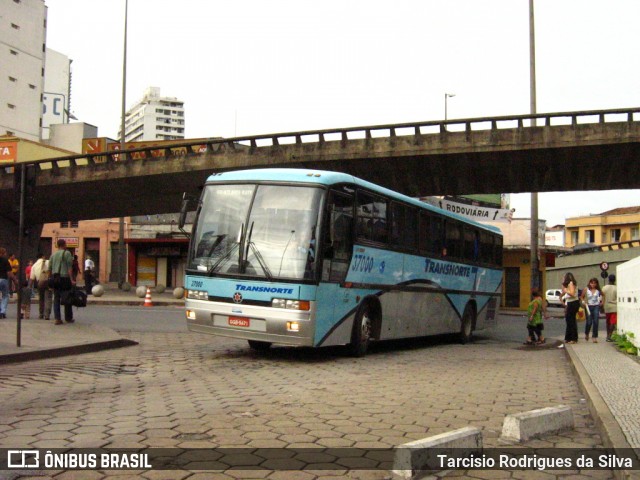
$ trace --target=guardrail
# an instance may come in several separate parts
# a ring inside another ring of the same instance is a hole
[[[424,135],[447,135],[452,133],[513,128],[517,129],[560,126],[564,125],[595,124],[621,122],[640,122],[640,107],[634,108],[566,112],[460,119],[366,126],[268,134],[240,137],[199,140],[162,146],[152,146],[123,150],[112,150],[104,152],[67,156],[22,163],[36,164],[39,170],[52,170],[55,174],[60,168],[93,166],[106,163],[111,164],[156,158],[197,155],[242,150],[251,154],[259,148],[294,144],[298,145],[316,143],[321,146],[326,141],[340,141],[343,145],[352,140],[407,136],[413,136],[418,144]],[[0,167],[0,176],[13,173],[13,166]]]

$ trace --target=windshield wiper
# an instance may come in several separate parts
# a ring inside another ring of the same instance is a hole
[[[248,258],[249,248],[252,251],[259,264],[268,280],[271,281],[273,280],[273,276],[270,271],[264,259],[251,239],[255,222],[252,222],[251,226],[248,233],[245,238],[246,246],[244,253],[244,261],[241,265],[241,269],[242,273],[246,273],[246,269],[248,265]]]
[[[269,281],[273,281],[273,276],[268,267],[262,256],[253,242],[249,242],[248,245],[251,249],[253,251],[254,255],[262,269],[265,275]]]

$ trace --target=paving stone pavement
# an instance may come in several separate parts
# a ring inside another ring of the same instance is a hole
[[[640,417],[638,413],[640,409],[640,396],[638,396],[638,387],[640,383],[640,369],[637,365],[639,359],[618,352],[612,344],[602,341],[601,343],[581,342],[571,347],[588,372],[591,380],[598,390],[625,434],[630,447],[640,449]]]
[[[498,447],[504,416],[547,406],[568,405],[573,409],[576,427],[571,431],[526,442],[525,447],[581,448],[601,447],[602,442],[564,351],[555,348],[526,350],[486,338],[472,344],[426,340],[378,346],[365,358],[350,358],[339,349],[298,349],[276,348],[262,355],[249,350],[245,342],[190,333],[122,333],[140,345],[114,350],[3,366],[0,375],[0,447],[75,448],[168,448],[265,447],[282,448],[325,447],[388,448],[469,425],[482,429],[484,447]],[[340,478],[389,479],[389,471],[357,470],[276,471],[268,470],[234,470],[216,471],[43,471],[35,478],[76,479],[209,479],[258,478],[302,480]],[[449,476],[468,478],[613,478],[612,471],[503,471],[480,470],[448,472]],[[4,478],[32,478],[12,472]]]

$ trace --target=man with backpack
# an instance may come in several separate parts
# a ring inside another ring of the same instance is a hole
[[[50,284],[54,290],[53,301],[53,307],[55,320],[54,324],[58,325],[62,324],[61,315],[61,298],[64,293],[75,288],[75,280],[73,277],[73,256],[66,248],[66,241],[63,239],[58,239],[57,244],[58,250],[51,257],[49,261],[51,276]],[[64,313],[65,321],[69,323],[74,323],[73,316],[72,304],[64,305]]]

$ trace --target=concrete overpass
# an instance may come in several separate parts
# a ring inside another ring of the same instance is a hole
[[[211,172],[245,168],[270,167],[303,167],[347,172],[413,196],[423,195],[625,189],[640,188],[638,169],[640,158],[640,108],[568,112],[357,127],[282,133],[184,143],[178,146],[140,149],[64,157],[37,162],[37,192],[34,204],[27,213],[27,225],[61,221],[175,212],[179,209],[181,195],[185,191],[195,194]],[[14,178],[11,168],[0,168],[0,231],[14,228],[18,218],[12,207]]]

